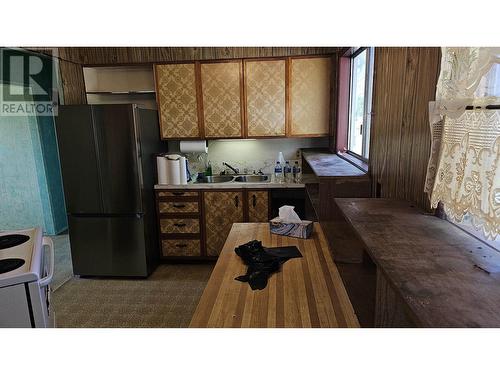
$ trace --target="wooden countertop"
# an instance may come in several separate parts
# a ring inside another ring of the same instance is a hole
[[[302,153],[303,157],[309,165],[315,174],[319,177],[357,177],[361,176],[363,177],[367,175],[364,171],[342,158],[335,154],[331,153],[316,151],[311,151],[303,150]]]
[[[365,246],[368,253],[398,295],[404,300],[410,311],[410,315],[417,325],[425,327],[500,327],[500,253],[447,221],[425,214],[408,202],[383,199],[352,199],[338,198],[334,200]]]
[[[232,228],[192,319],[189,327],[360,327],[337,269],[333,261],[319,224],[315,223],[313,235],[307,240],[275,235],[270,233],[268,223],[235,223]],[[265,289],[252,291],[248,284],[233,279],[246,272],[246,267],[234,251],[236,247],[253,239],[262,240],[264,247],[296,245],[304,257],[291,259],[284,263],[281,270],[271,276]]]

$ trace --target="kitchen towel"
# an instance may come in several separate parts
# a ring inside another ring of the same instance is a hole
[[[203,140],[204,141],[180,141],[180,152],[185,153],[208,153],[208,150],[207,141]]]
[[[157,163],[157,168],[158,184],[168,184],[167,175],[167,160],[165,156],[161,155],[160,155],[156,157]]]
[[[167,183],[170,184],[174,185],[178,185],[181,183],[180,164],[180,157],[177,155],[169,155],[166,157],[167,161]]]
[[[267,285],[268,279],[272,273],[279,271],[282,264],[292,258],[302,257],[302,255],[296,246],[292,246],[269,248],[263,248],[261,241],[253,240],[234,249],[236,253],[248,267],[246,274],[237,277],[234,279],[243,282],[248,282],[252,290],[258,289],[259,290],[264,289]]]
[[[188,177],[187,176],[187,164],[186,157],[182,156],[181,156],[179,160],[180,164],[180,183],[183,184],[187,184]]]

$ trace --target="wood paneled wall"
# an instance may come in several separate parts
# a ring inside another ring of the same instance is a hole
[[[84,78],[82,65],[76,61],[71,61],[72,57],[70,52],[70,48],[31,47],[23,47],[23,48],[36,54],[41,54],[54,57],[59,66],[59,77],[61,81],[62,96],[60,92],[61,103],[66,104],[87,104],[86,98]]]
[[[86,100],[85,85],[82,65],[65,60],[59,60],[60,77],[62,82],[63,100],[63,104],[87,104]]]
[[[403,199],[415,202],[420,207],[426,210],[430,209],[427,195],[423,192],[428,159],[430,152],[430,133],[428,119],[428,102],[434,100],[440,62],[440,48],[375,48],[375,67],[370,157],[370,168],[373,184],[373,196],[379,191],[381,197]]]

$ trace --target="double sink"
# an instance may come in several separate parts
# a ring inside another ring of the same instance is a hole
[[[206,176],[201,179],[196,181],[196,183],[202,183],[200,184],[207,183],[268,183],[272,180],[270,175],[217,175],[215,176]]]

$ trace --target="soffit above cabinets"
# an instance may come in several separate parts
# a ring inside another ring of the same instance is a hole
[[[86,91],[88,93],[125,93],[132,92],[136,93],[145,92],[154,92],[154,79],[152,66],[146,66],[111,67],[83,67]]]
[[[88,104],[115,104],[134,103],[146,108],[156,109],[155,89],[154,80],[153,69],[152,65],[142,65],[140,66],[117,66],[95,67],[83,67],[83,71],[87,101]]]

